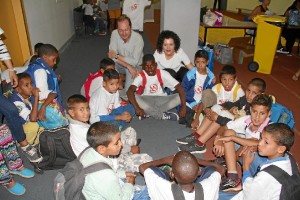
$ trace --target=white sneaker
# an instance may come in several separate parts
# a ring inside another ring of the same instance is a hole
[[[179,119],[179,117],[177,113],[171,112],[164,112],[162,118],[164,120],[178,121]]]
[[[289,54],[289,52],[284,50],[285,49],[281,48],[275,51],[278,53],[285,54]]]

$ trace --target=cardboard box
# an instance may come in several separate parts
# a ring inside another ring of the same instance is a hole
[[[238,37],[236,38],[231,38],[228,44],[229,44],[230,47],[237,47],[245,49],[253,49],[254,47],[255,46],[250,44],[251,37]]]
[[[237,47],[234,47],[233,52],[233,57],[234,63],[241,64],[245,63],[247,64],[252,61],[253,61],[254,52],[254,48],[252,49],[245,49]]]

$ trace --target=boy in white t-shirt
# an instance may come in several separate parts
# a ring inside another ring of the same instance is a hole
[[[96,90],[102,86],[103,80],[103,74],[106,69],[115,69],[115,63],[112,59],[108,58],[103,58],[100,62],[100,66],[98,71],[96,73],[92,74],[90,73],[89,77],[87,78],[82,87],[80,93],[87,98],[88,102],[89,101],[91,96]]]
[[[197,131],[193,133],[195,136],[195,140],[193,140],[187,144],[183,143],[179,146],[179,150],[185,150],[194,153],[202,153],[206,152],[206,148],[205,143],[216,133],[212,132],[204,132],[199,135],[200,130],[206,130],[214,127],[210,127],[211,123],[215,120],[212,119],[213,113],[217,113],[217,114],[222,116],[223,113],[228,114],[224,110],[220,104],[227,102],[234,102],[240,99],[240,97],[244,96],[245,94],[243,90],[239,84],[238,84],[236,75],[237,75],[236,69],[230,65],[225,65],[220,72],[220,83],[214,86],[212,89],[217,96],[217,104],[212,107],[211,109],[207,108],[204,111],[206,115]],[[225,117],[230,117],[229,115]]]
[[[228,130],[224,131],[224,136],[217,139],[217,142],[221,140],[224,144],[224,149],[226,165],[228,170],[226,179],[224,179],[220,187],[220,190],[227,191],[231,190],[236,191],[241,190],[241,182],[238,176],[237,169],[237,162],[244,147],[252,147],[256,148],[258,144],[258,141],[260,138],[261,133],[265,126],[267,126],[270,120],[269,117],[271,114],[272,98],[264,94],[260,94],[255,97],[252,102],[250,109],[251,115],[244,116],[237,119],[233,121],[228,122],[226,126]]]
[[[195,156],[190,153],[185,151],[181,151],[174,155],[163,158],[146,163],[142,164],[139,168],[140,173],[144,175],[149,195],[152,200],[171,200],[176,199],[172,191],[175,186],[182,194],[186,200],[202,199],[207,200],[214,200],[218,199],[219,184],[221,180],[221,176],[225,173],[225,168],[215,163],[195,158]],[[172,167],[172,171],[167,173],[160,168],[157,167],[163,165],[168,165]],[[199,195],[199,187],[203,189],[203,194],[204,198],[197,198],[197,192]],[[204,168],[200,168],[199,165],[204,166],[208,166]]]
[[[184,117],[186,112],[186,104],[184,91],[182,87],[179,82],[174,79],[169,73],[163,70],[157,69],[157,65],[154,58],[153,54],[146,54],[143,58],[143,70],[140,75],[135,78],[132,84],[129,88],[127,92],[128,99],[133,106],[137,115],[143,117],[148,115],[157,119],[164,119],[176,121],[181,117]],[[166,112],[178,105],[181,104],[181,108],[179,112],[179,116],[173,112]],[[165,86],[171,90],[177,90],[178,93],[170,95],[167,95],[164,91]]]
[[[124,0],[123,7],[123,14],[125,14],[131,19],[132,25],[132,29],[134,30],[143,31],[144,17],[144,11],[145,7],[151,5],[151,1],[147,0]]]
[[[130,122],[134,113],[134,109],[132,105],[128,104],[125,106],[121,106],[120,103],[118,88],[119,86],[119,75],[117,71],[113,69],[109,69],[104,71],[103,78],[103,86],[97,89],[92,95],[89,103],[91,112],[90,122],[91,124],[100,121],[112,123],[120,128],[120,130],[124,130],[129,122]]]

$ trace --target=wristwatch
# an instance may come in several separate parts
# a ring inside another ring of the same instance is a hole
[[[119,54],[116,54],[114,58],[117,60],[119,56]]]

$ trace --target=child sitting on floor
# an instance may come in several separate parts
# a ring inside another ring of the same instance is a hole
[[[69,116],[68,117],[70,123],[69,127],[70,133],[70,142],[74,153],[77,157],[86,147],[90,146],[87,142],[86,137],[90,125],[88,122],[90,116],[90,112],[89,105],[86,98],[81,95],[76,94],[69,97],[67,101],[68,111]],[[134,129],[130,127],[121,132],[121,139],[123,146],[121,153],[118,157],[118,168],[128,171],[137,172],[139,165],[145,162],[151,161],[153,159],[149,155],[145,154],[140,154],[140,149],[136,144],[137,142],[136,137],[136,133]]]
[[[17,75],[18,77],[18,85],[15,89],[10,99],[15,105],[18,109],[19,114],[19,118],[23,126],[24,131],[26,135],[26,138],[29,144],[38,144],[39,142],[39,135],[44,129],[45,128],[39,126],[37,122],[38,106],[39,93],[39,89],[34,87],[31,78],[29,74],[25,73],[21,73]]]
[[[29,65],[28,69],[24,72],[30,74],[34,86],[40,90],[39,95],[39,100],[38,123],[43,127],[47,129],[54,129],[59,127],[66,126],[68,123],[65,115],[65,111],[62,106],[62,99],[59,87],[58,76],[54,73],[53,69],[57,61],[58,55],[59,57],[58,51],[53,45],[49,44],[43,44],[38,51],[38,55],[39,57],[36,61]]]
[[[112,59],[108,58],[105,58],[100,61],[100,65],[99,70],[95,73],[94,74],[90,73],[89,77],[86,80],[81,89],[80,93],[87,98],[88,102],[89,101],[91,96],[98,88],[102,87],[103,81],[103,74],[105,70],[110,69],[115,69],[115,63]],[[119,85],[119,89],[123,89],[124,84],[122,84],[123,82],[124,81],[120,80]]]
[[[202,92],[207,89],[211,89],[215,82],[215,76],[211,70],[207,67],[209,63],[209,57],[207,52],[203,50],[198,50],[195,54],[194,63],[195,61],[195,67],[187,72],[181,84],[184,89],[186,95],[187,113],[192,113],[186,115],[186,118],[180,120],[180,124],[185,124],[189,127],[196,128],[199,126],[199,117],[201,112],[203,108],[203,105],[201,105],[202,99]],[[195,120],[187,119],[187,116],[192,116],[193,118],[196,112]]]
[[[126,200],[137,199],[149,199],[146,187],[143,187],[140,191],[134,190],[135,175],[131,172],[126,172],[122,170],[117,170],[117,160],[111,157],[119,155],[122,147],[121,137],[121,133],[116,129],[114,125],[102,122],[97,122],[92,124],[88,131],[87,136],[87,142],[92,148],[86,150],[81,157],[80,161],[83,165],[85,167],[95,163],[96,162],[102,162],[109,165],[112,169],[108,169],[89,174],[87,174],[85,178],[85,182],[83,187],[82,192],[84,196],[87,200],[94,199],[109,199],[113,200],[118,199]]]
[[[212,89],[217,96],[217,104],[212,107],[211,109],[207,108],[205,110],[205,117],[196,133],[194,133],[194,136],[187,136],[183,138],[176,140],[176,142],[181,143],[178,150],[183,150],[188,151],[194,153],[202,153],[206,152],[206,148],[205,143],[215,134],[217,130],[213,132],[208,131],[207,128],[215,128],[209,126],[212,122],[212,116],[215,112],[219,115],[224,114],[224,110],[220,104],[227,102],[234,102],[241,98],[241,97],[245,95],[243,90],[237,81],[237,74],[236,70],[233,66],[229,65],[225,65],[222,69],[219,76],[221,83],[215,85]],[[203,133],[202,130],[206,130]]]
[[[34,172],[27,168],[23,167],[23,162],[18,153],[17,148],[15,142],[7,125],[4,124],[0,126],[0,184],[6,188],[9,192],[15,195],[19,196],[24,194],[26,190],[24,186],[18,182],[13,178],[12,174],[20,176],[26,178],[32,178],[35,174]]]
[[[248,149],[243,156],[243,190],[231,199],[253,199],[258,200],[277,199],[281,199],[281,193],[283,190],[282,185],[270,174],[263,170],[270,166],[274,165],[279,168],[283,170],[282,173],[286,172],[290,176],[293,174],[291,165],[291,161],[287,152],[290,150],[294,143],[294,134],[288,125],[281,123],[268,124],[261,133],[261,137],[258,143],[258,153],[261,156],[264,156],[268,158],[265,163],[261,164],[260,170],[257,172],[256,176],[252,177],[249,171],[251,163],[254,159],[254,155],[258,154]]]
[[[117,71],[113,69],[109,69],[104,71],[103,78],[103,86],[97,89],[92,95],[89,103],[91,112],[90,122],[91,124],[95,122],[100,121],[112,123],[119,127],[123,131],[127,126],[127,125],[131,120],[134,114],[134,107],[130,104],[121,107],[120,102],[118,89],[119,83],[119,75]]]
[[[152,200],[160,200],[164,199],[168,200],[179,199],[202,199],[217,200],[218,198],[219,186],[221,178],[225,171],[224,167],[214,163],[196,158],[195,156],[188,152],[184,151],[179,151],[175,156],[171,156],[152,161],[152,162],[142,164],[140,167],[140,172],[144,175],[149,195]],[[170,173],[166,173],[161,169],[157,167],[162,165],[167,165],[172,166],[172,170]],[[174,193],[174,190],[182,194],[182,198],[178,198]],[[202,191],[202,197],[198,196],[200,188]],[[199,165],[208,166],[204,168],[200,168]]]
[[[224,132],[223,136],[216,140],[224,143],[225,162],[228,170],[226,179],[224,179],[219,190],[226,191],[232,190],[237,191],[241,189],[241,182],[238,176],[237,169],[237,161],[239,160],[241,151],[242,151],[243,147],[256,147],[258,144],[258,140],[260,139],[261,133],[265,126],[267,126],[270,120],[269,117],[271,115],[272,99],[268,96],[264,94],[260,94],[255,97],[252,102],[250,110],[251,114],[237,119],[233,121],[228,122],[226,126],[229,129]]]
[[[178,81],[173,78],[169,73],[163,70],[157,69],[157,64],[153,55],[151,54],[146,54],[143,58],[143,70],[140,75],[135,78],[132,84],[129,88],[127,92],[128,99],[133,106],[137,115],[141,117],[148,115],[157,119],[165,119],[177,121],[180,117],[184,117],[186,113],[186,106],[184,90]],[[181,107],[179,112],[179,116],[174,112],[166,112],[173,108],[181,104]],[[175,90],[179,93],[168,95],[164,90],[165,86],[171,90]]]

